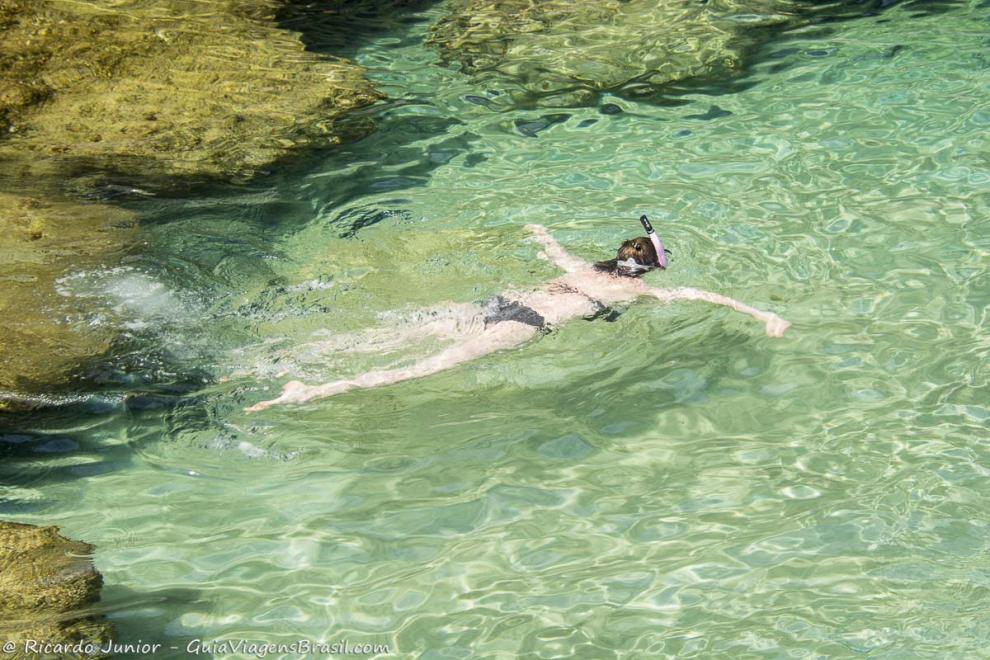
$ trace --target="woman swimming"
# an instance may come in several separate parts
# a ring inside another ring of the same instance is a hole
[[[506,293],[479,304],[457,304],[447,308],[456,313],[439,316],[404,329],[399,333],[379,333],[382,337],[368,345],[376,347],[397,346],[402,342],[430,336],[455,342],[442,351],[406,367],[370,371],[354,378],[315,385],[294,381],[285,384],[281,396],[246,407],[245,412],[256,412],[277,404],[299,403],[331,396],[354,389],[375,387],[430,375],[494,352],[519,345],[565,322],[579,318],[593,318],[608,313],[613,305],[649,296],[662,301],[702,301],[729,307],[763,322],[768,336],[781,337],[790,324],[775,314],[759,310],[722,295],[690,288],[661,289],[649,286],[639,278],[648,271],[666,267],[667,261],[663,246],[645,216],[642,217],[648,236],[627,240],[620,246],[615,259],[592,264],[568,254],[542,225],[526,225],[527,229],[544,248],[540,255],[566,272],[538,290]]]

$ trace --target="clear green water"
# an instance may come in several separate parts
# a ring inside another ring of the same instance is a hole
[[[124,639],[157,640],[182,647],[189,639],[318,640],[385,643],[405,657],[970,657],[986,654],[990,628],[990,397],[986,306],[990,300],[990,9],[973,4],[935,16],[912,16],[911,9],[795,33],[763,50],[744,90],[714,95],[688,91],[688,105],[661,108],[610,98],[626,112],[604,116],[596,108],[530,111],[466,101],[489,90],[446,67],[421,42],[432,13],[407,31],[379,35],[355,55],[398,103],[386,110],[374,137],[255,185],[143,206],[148,253],[111,272],[78,274],[65,283],[70,294],[103,296],[132,324],[135,356],[162,381],[194,381],[197,368],[212,384],[186,395],[96,398],[36,421],[36,435],[3,436],[18,451],[4,463],[4,518],[51,524],[93,543],[106,584],[102,606]],[[555,274],[524,241],[523,224],[542,222],[573,252],[596,259],[636,232],[640,212],[652,214],[674,256],[670,272],[648,276],[653,283],[705,287],[778,312],[795,324],[786,339],[770,340],[749,320],[701,305],[633,306],[614,323],[578,322],[527,346],[435,377],[249,417],[239,409],[278,390],[280,367],[313,381],[369,366],[376,357],[307,353],[314,332],[340,332],[374,325],[382,314],[539,283]],[[555,112],[571,115],[529,138],[515,126]],[[733,114],[699,120],[712,103]]]

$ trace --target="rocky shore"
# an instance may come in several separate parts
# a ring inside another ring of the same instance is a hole
[[[333,144],[368,130],[368,126],[340,123],[346,112],[372,103],[379,98],[356,64],[307,53],[299,35],[277,27],[274,17],[280,3],[273,0],[199,2],[195,0],[156,0],[149,2],[83,3],[54,0],[0,0],[0,129],[8,135],[0,144],[0,157],[17,165],[6,173],[22,180],[56,173],[62,175],[100,171],[132,176],[185,175],[245,178],[299,147]]]
[[[4,653],[4,658],[38,658],[39,654],[30,652],[30,645],[35,642],[56,645],[92,644],[101,648],[113,635],[109,622],[92,613],[92,605],[99,601],[102,579],[89,558],[94,548],[90,544],[63,538],[56,527],[42,527],[0,521],[0,639],[15,646],[12,653]],[[70,658],[69,653],[56,655]]]
[[[245,180],[300,149],[331,145],[361,136],[372,129],[367,121],[348,119],[347,113],[380,99],[357,65],[306,51],[299,35],[280,28],[274,19],[281,3],[275,0],[163,0],[90,3],[61,0],[0,0],[0,181],[9,193],[0,194],[0,258],[4,264],[0,297],[0,406],[5,393],[43,392],[70,383],[81,361],[101,355],[112,338],[111,331],[87,325],[85,309],[69,309],[53,288],[55,280],[69,268],[113,263],[134,235],[134,218],[127,212],[106,204],[88,203],[77,195],[98,190],[101,181],[126,180],[153,187],[206,178]]]

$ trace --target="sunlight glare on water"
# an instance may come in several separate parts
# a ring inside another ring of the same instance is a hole
[[[22,520],[50,522],[94,544],[106,584],[103,606],[124,637],[170,640],[217,638],[289,641],[301,638],[387,643],[403,657],[538,657],[768,656],[973,657],[988,643],[990,410],[988,393],[990,222],[990,10],[983,4],[926,17],[899,6],[877,17],[799,30],[762,48],[744,89],[726,94],[684,91],[688,105],[657,106],[610,98],[620,108],[519,109],[439,60],[423,42],[431,12],[403,38],[382,35],[354,56],[395,102],[381,113],[378,133],[306,166],[273,175],[270,188],[199,200],[159,202],[144,230],[162,265],[144,267],[165,289],[138,301],[130,292],[141,270],[90,280],[153,328],[165,304],[202,316],[158,337],[217,382],[167,408],[135,404],[116,415],[65,421],[58,432],[88,440],[63,448],[62,464],[16,488]],[[536,286],[556,275],[525,240],[524,224],[543,223],[570,250],[588,260],[609,257],[621,240],[638,234],[638,214],[649,213],[673,255],[669,272],[649,274],[651,284],[707,288],[777,312],[794,323],[785,339],[769,339],[751,319],[699,304],[630,306],[614,323],[578,321],[519,349],[421,380],[250,416],[239,411],[295,377],[330,380],[375,364],[376,356],[306,353],[311,342],[444,301],[474,302],[510,287]]]

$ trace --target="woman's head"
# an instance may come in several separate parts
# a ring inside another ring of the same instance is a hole
[[[638,237],[624,241],[618,250],[615,259],[594,263],[595,270],[631,277],[638,277],[655,268],[659,267],[657,253],[649,237]]]

